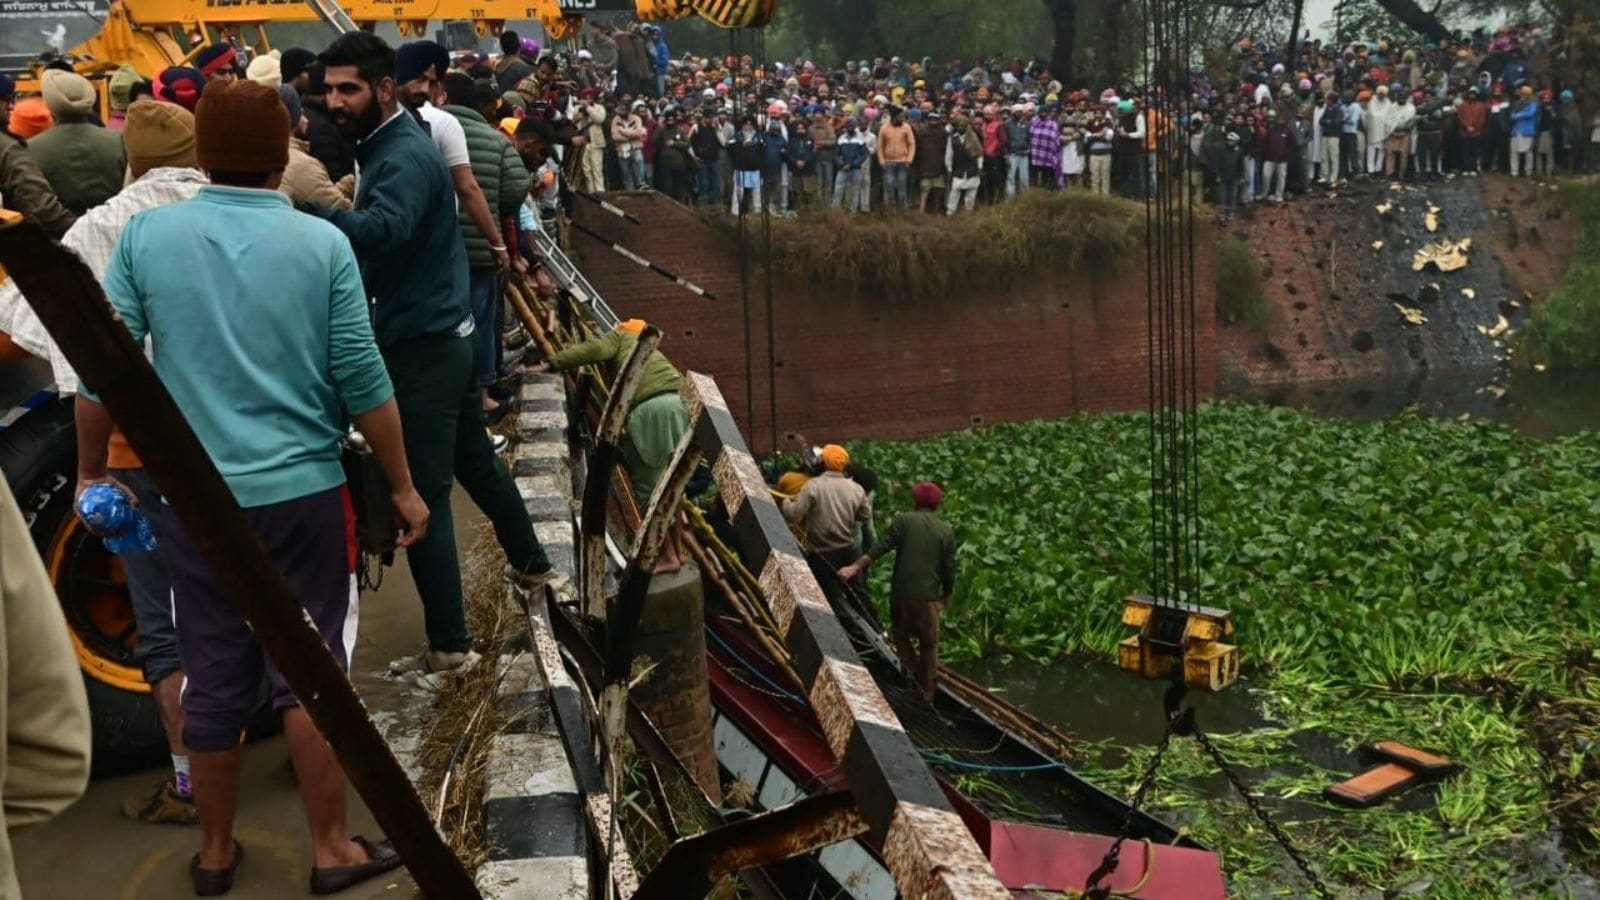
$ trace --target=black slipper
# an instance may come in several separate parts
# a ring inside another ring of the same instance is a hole
[[[310,882],[311,894],[322,895],[336,893],[376,876],[390,871],[400,866],[401,858],[387,841],[372,842],[359,834],[350,838],[366,849],[370,858],[367,862],[354,865],[319,868],[313,866]]]
[[[218,896],[226,894],[232,889],[237,871],[241,865],[244,854],[242,846],[235,840],[233,858],[225,869],[208,869],[200,867],[200,856],[197,852],[191,859],[190,872],[194,893],[198,896]]]

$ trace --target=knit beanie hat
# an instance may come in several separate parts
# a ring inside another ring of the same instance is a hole
[[[254,83],[262,84],[275,90],[280,87],[282,83],[279,56],[276,50],[264,55],[258,56],[251,61],[246,70],[246,78]]]
[[[30,97],[18,102],[12,107],[8,125],[9,131],[25,140],[31,139],[51,127],[54,123],[52,115],[44,100],[38,97]]]
[[[143,80],[138,71],[130,66],[124,65],[117,70],[111,77],[108,84],[108,93],[111,109],[116,110],[127,110],[130,101],[129,97],[133,86]]]
[[[206,89],[195,112],[196,144],[196,161],[202,169],[237,173],[269,173],[285,169],[288,159],[289,119],[277,91],[251,81],[217,82]]]
[[[57,119],[73,115],[86,115],[93,111],[97,99],[95,89],[87,79],[77,73],[48,68],[43,74],[41,81],[41,94],[53,117]]]
[[[154,94],[161,99],[180,105],[191,112],[195,111],[206,83],[205,75],[197,69],[170,67],[158,73],[154,86]]]
[[[313,64],[316,60],[316,55],[308,49],[298,47],[294,47],[284,51],[279,59],[280,77],[282,83],[290,83]]]
[[[237,53],[231,44],[222,43],[208,46],[196,56],[194,62],[197,69],[206,76],[210,76],[234,65]]]
[[[124,136],[128,165],[133,177],[138,178],[152,169],[165,166],[191,168],[196,167],[195,116],[185,108],[176,104],[144,99],[128,107]]]

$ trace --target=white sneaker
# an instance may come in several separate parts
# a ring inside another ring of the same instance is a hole
[[[509,439],[503,435],[486,429],[493,452],[497,454],[504,452],[509,445]]]
[[[552,569],[537,573],[526,573],[520,572],[507,564],[505,577],[517,589],[529,595],[547,585],[559,596],[572,597],[574,588],[570,579],[565,574]]]

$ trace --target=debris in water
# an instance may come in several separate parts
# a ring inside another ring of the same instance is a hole
[[[1492,338],[1497,338],[1510,332],[1510,324],[1504,315],[1497,316],[1497,322],[1493,327],[1488,329],[1485,333]]]
[[[1533,370],[1537,373],[1543,373],[1547,368],[1546,364],[1533,364]]]
[[[1405,306],[1399,303],[1393,303],[1394,306],[1408,323],[1415,326],[1426,324],[1428,320],[1421,310],[1414,308]]]
[[[1424,221],[1427,231],[1432,232],[1436,232],[1438,228],[1438,224],[1437,208],[1432,208],[1424,215]]]
[[[1386,202],[1376,205],[1375,209],[1379,215],[1387,215],[1390,211],[1392,207],[1391,203],[1386,201]]]
[[[1465,412],[1457,417],[1457,422],[1465,422],[1469,421],[1471,417],[1470,413],[1465,413]]]
[[[1503,386],[1496,384],[1490,384],[1485,386],[1485,391],[1491,395],[1496,399],[1502,399],[1506,394],[1508,389]]]
[[[1471,246],[1471,238],[1465,238],[1459,241],[1440,241],[1427,244],[1415,252],[1413,263],[1413,271],[1421,271],[1431,264],[1442,272],[1454,271],[1465,267],[1468,263],[1467,253]]]
[[[1377,240],[1372,243],[1372,248],[1376,251],[1381,250],[1385,242],[1381,240]]]
[[[1475,290],[1469,287],[1465,287],[1460,289],[1460,293],[1467,299],[1475,299]]]

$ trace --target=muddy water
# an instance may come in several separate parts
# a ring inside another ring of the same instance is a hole
[[[1463,416],[1503,423],[1525,434],[1547,438],[1600,428],[1600,371],[1583,371],[1557,374],[1521,372],[1506,376],[1490,370],[1479,374],[1459,373],[1446,377],[1424,377],[1411,379],[1351,380],[1254,387],[1232,393],[1229,398],[1297,408],[1320,415],[1369,420],[1410,413],[1455,420]]]
[[[186,865],[198,842],[198,829],[140,824],[122,818],[119,807],[126,798],[147,795],[153,784],[171,773],[163,769],[95,781],[76,805],[46,825],[11,837],[23,896],[154,900],[192,895]],[[285,743],[281,735],[246,746],[236,836],[247,852],[231,897],[266,898],[309,896],[309,845]],[[421,608],[404,558],[388,571],[380,590],[361,596],[359,632],[352,669],[353,681],[382,729],[400,713],[427,701],[415,692],[382,676],[390,659],[420,649],[423,634]],[[338,895],[347,898],[410,897],[415,891],[404,869]],[[466,547],[481,515],[459,489],[452,500],[458,546]],[[351,790],[349,810],[351,832],[372,835],[382,834],[358,796]]]

